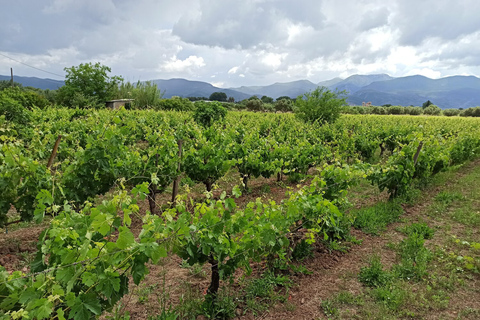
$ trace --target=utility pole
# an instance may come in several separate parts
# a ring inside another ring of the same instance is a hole
[[[13,88],[14,87],[13,72],[13,68],[9,68],[11,69],[11,87]]]

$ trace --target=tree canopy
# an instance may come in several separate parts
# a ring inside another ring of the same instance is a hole
[[[74,66],[64,69],[66,73],[65,85],[59,89],[59,101],[66,106],[74,106],[77,102],[80,104],[94,104],[98,106],[102,105],[108,100],[113,98],[118,90],[119,83],[123,82],[123,78],[116,76],[108,76],[112,69],[97,62],[96,64],[90,63],[81,64],[78,66]],[[84,107],[82,105],[77,106]]]
[[[295,102],[297,116],[307,122],[312,122],[327,123],[336,121],[339,117],[343,107],[347,105],[346,100],[346,91],[337,92],[339,91],[332,91],[325,87],[318,87],[313,91],[306,93],[302,96],[298,96]]]

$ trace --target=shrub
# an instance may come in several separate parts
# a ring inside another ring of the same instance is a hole
[[[387,108],[386,109],[386,110],[388,114],[397,115],[404,114],[404,110],[405,108],[401,106],[392,106]]]
[[[346,105],[346,91],[339,92],[337,91],[332,91],[325,87],[318,87],[318,88],[301,96],[297,97],[295,104],[297,116],[301,119],[307,122],[332,123],[336,121],[339,117],[341,112]]]
[[[199,124],[207,127],[211,126],[215,122],[224,119],[227,113],[227,109],[220,104],[222,103],[211,101],[213,102],[207,102],[199,101],[195,103],[196,109],[193,116],[195,121]]]
[[[293,104],[292,100],[288,99],[280,99],[282,100],[277,100],[275,103],[275,110],[277,111],[286,112],[293,111]]]
[[[252,100],[248,100],[246,104],[246,109],[252,111],[262,111],[264,110],[264,106],[262,101],[259,99],[250,99]]]
[[[464,110],[460,113],[460,116],[469,117],[480,117],[480,107],[476,106],[478,107],[469,108]]]
[[[4,115],[6,120],[12,122],[16,124],[25,125],[29,123],[31,118],[31,113],[28,109],[24,107],[17,101],[11,98],[7,97],[0,97],[0,115]]]
[[[423,113],[423,109],[422,107],[418,107],[408,106],[410,107],[405,107],[404,110],[405,114],[412,115],[421,115]]]
[[[155,109],[167,110],[172,111],[190,111],[194,109],[194,104],[187,98],[183,98],[176,96],[173,97],[169,99],[163,99],[159,101],[158,106],[155,106]]]
[[[41,95],[34,91],[18,87],[12,88],[6,88],[0,92],[0,99],[5,98],[10,98],[16,101],[25,108],[30,109],[37,107],[43,109],[51,103]]]
[[[442,111],[438,106],[432,104],[425,108],[423,111],[425,115],[440,115]]]
[[[460,114],[460,110],[458,109],[445,109],[447,110],[443,110],[443,115],[446,116],[458,116]]]

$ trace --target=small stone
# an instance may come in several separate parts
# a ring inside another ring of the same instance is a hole
[[[304,304],[305,303],[305,299],[303,297],[301,300],[301,304]]]

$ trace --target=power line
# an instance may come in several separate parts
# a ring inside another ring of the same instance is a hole
[[[10,57],[5,55],[2,53],[0,53],[0,55],[14,61],[19,63],[21,64],[37,70],[50,74],[58,76],[63,78],[64,76],[65,75],[61,75],[48,71],[32,66],[23,62]]]

